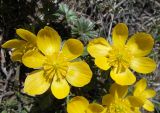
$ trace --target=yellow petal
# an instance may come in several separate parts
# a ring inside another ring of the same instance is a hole
[[[144,79],[139,80],[135,85],[134,92],[134,96],[138,96],[141,95],[142,92],[146,89],[147,85],[146,79],[142,78]]]
[[[12,51],[11,60],[14,61],[20,61],[21,62],[22,61],[23,51],[20,49],[15,49]]]
[[[16,32],[21,38],[35,45],[36,45],[36,39],[37,39],[35,34],[34,34],[27,30],[23,29],[17,29]]]
[[[121,85],[131,85],[136,81],[136,77],[134,75],[129,69],[125,69],[124,71],[120,73],[116,73],[117,69],[117,68],[113,69],[112,69],[110,73],[111,78],[118,84]]]
[[[107,58],[102,56],[100,57],[96,57],[95,59],[95,63],[100,69],[107,70],[111,67],[109,64],[109,62]]]
[[[56,53],[59,52],[61,44],[61,39],[58,33],[53,29],[47,26],[46,27],[45,26],[43,30],[42,28],[38,33],[37,38],[37,45],[38,47],[41,51],[42,52],[46,55],[51,55],[56,52]]]
[[[1,46],[4,48],[19,48],[23,46],[26,42],[26,41],[15,39],[11,39],[13,40],[10,40],[6,42]]]
[[[142,93],[142,97],[144,97],[148,99],[149,98],[151,98],[155,96],[156,95],[156,91],[155,91],[152,89],[147,89],[143,92]]]
[[[92,72],[89,66],[86,62],[82,61],[78,61],[80,62],[73,62],[69,64],[69,67],[68,72],[66,78],[69,83],[73,86],[78,87],[82,87],[90,82],[92,77]]]
[[[86,111],[86,113],[99,113],[103,111],[104,109],[105,108],[101,105],[96,103],[91,103],[88,107]]]
[[[156,68],[156,64],[155,61],[147,57],[136,57],[131,60],[130,68],[136,71],[137,72],[146,74],[147,73],[153,72]]]
[[[73,98],[72,98],[67,105],[67,112],[70,113],[87,113],[85,111],[87,108],[89,104],[88,100],[85,98],[81,96],[77,96]]]
[[[144,105],[143,106],[144,109],[151,112],[154,111],[154,105],[151,101],[147,100],[146,100]]]
[[[113,95],[109,94],[108,94],[104,96],[103,96],[102,100],[102,104],[107,106],[111,104],[114,100],[114,99]]]
[[[121,46],[125,45],[126,41],[128,37],[128,26],[127,28],[126,24],[122,23],[117,24],[113,29],[112,36],[113,45],[116,46]]]
[[[62,51],[64,55],[67,59],[72,60],[80,56],[83,52],[83,47],[84,49],[83,45],[79,40],[75,39],[68,39],[67,42],[66,40],[62,49]]]
[[[117,93],[119,98],[123,98],[127,95],[128,91],[128,86],[122,86],[115,83],[114,82],[111,86],[110,91],[109,89],[110,94],[115,95],[115,93]]]
[[[50,86],[50,83],[47,81],[46,80],[44,76],[44,71],[42,70],[36,70],[29,74],[25,80],[24,87],[24,92],[28,94],[29,95],[33,96],[42,94],[47,91]]]
[[[109,51],[111,50],[111,48],[109,44],[106,39],[105,39],[101,37],[99,38],[97,38],[90,41],[87,47],[87,50],[92,57],[107,56]]]
[[[55,76],[52,83],[51,88],[51,90],[54,96],[58,99],[62,99],[66,97],[69,93],[70,91],[70,87],[66,80],[63,78],[57,78],[57,76]]]
[[[154,41],[151,35],[150,34],[142,33],[137,33],[135,34],[128,40],[127,45],[128,49],[130,50],[133,55],[138,56],[145,56],[150,53],[153,47],[154,43]]]
[[[129,101],[132,107],[142,107],[144,104],[145,100],[142,99],[134,96],[128,96],[127,98]]]
[[[30,68],[37,68],[42,67],[43,64],[45,60],[45,58],[39,51],[35,50],[30,50],[24,54],[22,58],[22,61],[24,65]]]

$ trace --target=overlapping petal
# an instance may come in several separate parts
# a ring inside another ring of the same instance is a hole
[[[146,79],[142,79],[138,81],[135,85],[134,92],[134,96],[138,96],[145,90],[147,86]]]
[[[95,59],[95,63],[100,69],[107,70],[111,67],[109,64],[109,62],[107,58],[102,56],[100,57],[96,57]]]
[[[69,93],[70,91],[70,87],[66,80],[63,78],[59,78],[56,76],[54,76],[53,81],[51,85],[51,90],[54,96],[58,99],[62,99],[66,97]]]
[[[114,99],[113,95],[109,94],[108,94],[104,96],[103,96],[102,100],[102,104],[104,105],[108,105],[107,106],[111,104],[111,103]]]
[[[110,51],[111,48],[109,44],[106,39],[105,39],[101,37],[94,39],[90,41],[87,47],[88,52],[89,52],[92,57],[107,56],[109,51]]]
[[[22,61],[23,51],[20,49],[15,49],[12,51],[11,60],[14,61],[20,61],[21,62]]]
[[[129,85],[133,84],[136,80],[136,78],[132,72],[128,69],[126,69],[122,72],[120,73],[116,73],[117,69],[115,68],[111,70],[110,75],[111,77],[117,84],[122,85]]]
[[[146,99],[144,106],[143,104],[143,108],[147,110],[148,111],[152,111],[150,112],[154,111],[154,105],[151,101],[147,100]]]
[[[17,29],[16,32],[21,38],[35,45],[36,45],[36,35],[27,30],[23,29],[19,28],[21,29]]]
[[[87,99],[81,96],[77,96],[73,98],[72,98],[68,104],[67,105],[67,112],[70,113],[87,113],[85,112],[89,105],[89,103]]]
[[[112,85],[109,91],[111,93],[109,94],[115,95],[115,93],[117,93],[119,98],[123,98],[127,95],[128,91],[128,86],[122,86],[115,83],[113,84]]]
[[[23,46],[25,43],[26,45],[26,41],[17,39],[13,39],[11,40],[10,40],[6,42],[1,46],[4,48],[19,48]]]
[[[80,56],[83,52],[83,48],[84,48],[82,43],[80,43],[82,42],[76,39],[68,39],[67,42],[66,40],[62,49],[62,51],[66,59],[67,57],[68,60],[72,60]]]
[[[22,61],[24,65],[30,68],[37,68],[42,67],[43,64],[45,60],[45,57],[37,50],[30,50],[24,54],[22,58]]]
[[[24,89],[23,89],[25,93],[26,93],[32,96],[38,95],[42,94],[47,91],[50,86],[50,83],[47,81],[46,80],[44,76],[44,71],[42,70],[38,70],[34,71],[28,75],[25,81],[24,85]]]
[[[145,73],[149,73],[155,70],[156,69],[156,65],[155,61],[147,57],[134,57],[136,58],[132,58],[130,66],[130,68],[136,71],[137,72],[147,74]]]
[[[134,56],[144,56],[148,55],[151,51],[153,47],[154,41],[151,35],[149,34],[148,34],[141,32],[142,33],[137,33],[132,36],[128,41],[127,43],[127,47]]]
[[[86,113],[101,113],[104,109],[105,108],[101,105],[96,103],[91,103],[90,105],[89,103],[88,109],[87,107]]]
[[[45,28],[44,26],[44,29],[42,29],[38,32],[37,37],[37,45],[38,47],[41,51],[43,53],[46,55],[52,55],[54,53],[59,52],[61,45],[61,39],[58,33],[56,32],[58,31],[56,31],[50,27],[46,26]]]
[[[80,62],[73,62],[69,64],[69,67],[68,72],[66,76],[67,81],[73,86],[78,87],[82,87],[90,82],[90,81],[92,77],[92,72],[90,68],[87,63],[83,61],[78,61]]]
[[[118,47],[119,46],[124,46],[128,37],[128,26],[127,28],[126,24],[122,23],[117,24],[113,29],[112,36],[113,45]]]

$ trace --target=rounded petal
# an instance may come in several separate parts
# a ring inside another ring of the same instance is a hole
[[[105,108],[101,105],[96,103],[91,103],[88,107],[86,111],[86,113],[101,113],[104,109]]]
[[[134,96],[128,96],[127,98],[129,101],[131,105],[131,106],[136,107],[142,107],[144,104],[145,100],[142,99]]]
[[[50,83],[47,81],[46,80],[44,76],[44,71],[42,70],[36,70],[29,74],[25,80],[24,87],[24,92],[28,94],[29,95],[33,96],[42,94],[47,91],[50,86]]]
[[[137,72],[146,74],[147,73],[153,72],[156,68],[156,64],[155,61],[147,57],[136,57],[131,60],[130,68],[136,71]]]
[[[117,93],[119,98],[123,98],[127,95],[128,91],[128,86],[122,86],[115,83],[111,85],[110,90],[109,89],[110,94],[115,95],[115,93]]]
[[[24,65],[30,68],[37,68],[42,67],[45,60],[45,58],[39,51],[35,50],[30,50],[24,54],[22,58],[22,61]]]
[[[108,94],[104,96],[103,96],[102,100],[102,104],[107,106],[111,104],[114,100],[114,99],[113,95],[109,94]]]
[[[144,109],[151,112],[154,111],[154,105],[151,101],[147,100],[146,100],[144,105],[143,106]]]
[[[56,52],[56,53],[60,51],[61,41],[61,39],[58,33],[56,32],[58,31],[56,31],[50,27],[46,26],[46,27],[43,28],[45,29],[41,29],[38,33],[37,38],[37,45],[38,47],[41,51],[43,53],[46,55],[51,55]]]
[[[51,88],[51,90],[54,96],[58,99],[62,99],[66,97],[66,95],[67,97],[70,91],[70,87],[66,80],[63,78],[59,79],[59,78],[56,77],[58,76],[55,76],[52,83]]]
[[[123,23],[121,23],[117,24],[113,29],[112,36],[113,45],[116,46],[121,46],[125,45],[126,41],[128,37],[128,29],[127,25]]]
[[[105,39],[101,37],[99,38],[97,38],[90,41],[87,47],[87,50],[92,57],[105,56],[107,56],[109,51],[111,50],[111,48],[109,44],[106,39]]]
[[[135,85],[135,86],[133,94],[134,96],[138,96],[141,95],[142,92],[146,89],[147,85],[146,79],[142,78],[144,79],[139,80]]]
[[[150,34],[142,33],[137,33],[135,34],[129,39],[127,43],[127,47],[131,52],[133,55],[138,56],[145,56],[150,53],[152,49],[154,44],[154,40]]]
[[[95,63],[100,69],[104,70],[108,70],[111,66],[110,67],[109,62],[107,58],[102,56],[100,57],[96,57],[95,59]]]
[[[125,69],[123,72],[117,73],[116,74],[117,69],[115,68],[116,69],[112,69],[110,73],[111,78],[118,84],[121,85],[131,85],[136,81],[136,77],[134,75],[129,69]]]
[[[16,32],[21,38],[35,45],[36,45],[36,39],[37,39],[35,34],[34,34],[27,30],[23,29],[19,28],[21,29],[17,29]]]
[[[87,113],[85,111],[87,108],[89,104],[88,100],[85,98],[81,96],[77,96],[73,98],[72,98],[67,105],[67,112],[70,113]]]
[[[68,60],[72,60],[78,57],[83,53],[83,49],[84,47],[82,43],[80,43],[82,42],[76,39],[68,39],[67,42],[66,40],[62,49],[62,51],[64,55]]]
[[[148,99],[149,98],[151,98],[155,96],[156,95],[156,91],[155,91],[152,89],[147,89],[142,93],[142,97],[144,97]]]
[[[66,76],[67,81],[73,86],[78,87],[82,87],[90,82],[92,77],[92,72],[89,66],[86,62],[82,61],[78,61],[80,62],[74,62],[69,64],[69,67],[68,72]]]
[[[11,39],[13,40],[9,40],[2,45],[2,48],[19,48],[23,46],[26,42],[26,41],[15,39]]]

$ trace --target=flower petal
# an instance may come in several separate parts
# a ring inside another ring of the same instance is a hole
[[[134,96],[128,96],[127,98],[132,106],[135,107],[142,107],[144,104],[145,100],[142,99]]]
[[[87,107],[86,113],[101,113],[104,109],[105,108],[101,105],[96,103],[91,103],[90,105],[89,103],[88,109]]]
[[[153,72],[156,68],[156,64],[155,61],[147,57],[136,57],[131,60],[130,68],[136,71],[137,72],[146,74],[147,73]]]
[[[152,49],[154,44],[154,40],[150,34],[142,33],[137,33],[135,34],[129,39],[127,43],[127,47],[131,52],[134,56],[145,56],[150,53]]]
[[[114,100],[114,99],[113,95],[109,94],[108,94],[104,96],[103,95],[102,101],[102,105],[106,105],[107,106],[111,104]]]
[[[62,51],[64,55],[67,59],[72,60],[80,56],[83,52],[83,47],[84,49],[83,45],[79,40],[75,39],[68,39],[68,40],[64,42],[64,47],[63,45]]]
[[[113,45],[116,46],[121,46],[125,45],[126,41],[128,37],[128,26],[127,28],[126,24],[122,23],[117,24],[113,29],[112,36]]]
[[[115,68],[111,70],[110,74],[111,78],[118,84],[121,85],[131,85],[136,81],[136,77],[134,75],[129,69],[125,69],[123,72],[117,73],[116,74],[117,68]]]
[[[82,61],[78,61],[80,62],[73,62],[69,64],[69,67],[68,72],[66,76],[67,81],[73,86],[78,87],[82,87],[90,82],[92,77],[92,72],[89,66],[86,62]]]
[[[55,76],[52,83],[51,88],[51,90],[54,96],[58,99],[62,99],[66,97],[69,93],[70,91],[70,87],[66,80],[63,78],[58,79],[57,76]]]
[[[151,98],[155,96],[156,95],[156,91],[155,91],[152,89],[147,89],[142,93],[142,97],[144,97],[148,99],[149,98]]]
[[[47,91],[50,86],[50,83],[47,81],[46,80],[44,76],[44,71],[42,70],[36,70],[29,74],[25,80],[24,87],[24,92],[32,96],[38,95],[42,94]]]
[[[87,47],[87,50],[92,57],[104,56],[108,55],[108,53],[111,49],[110,45],[109,44],[106,39],[105,39],[101,37],[94,39],[90,41]]]
[[[17,29],[16,32],[21,38],[35,45],[36,45],[36,39],[37,39],[36,35],[31,32],[27,30],[23,29],[19,28],[21,29]]]
[[[23,51],[20,49],[15,49],[12,51],[11,60],[14,61],[20,61],[21,62],[22,61]]]
[[[144,105],[143,106],[144,109],[151,112],[154,111],[154,105],[151,101],[147,100],[146,100]]]
[[[70,113],[87,113],[85,111],[87,108],[89,104],[88,100],[85,98],[81,96],[77,96],[73,98],[72,98],[67,105],[67,112]]]
[[[146,89],[147,85],[146,79],[142,78],[142,79],[138,81],[135,85],[134,91],[133,95],[136,96],[142,95],[140,94]]]
[[[3,48],[19,48],[23,46],[26,42],[26,41],[15,39],[11,39],[13,40],[9,40],[2,45]]]
[[[56,31],[50,27],[46,26],[46,28],[45,26],[43,30],[42,28],[38,33],[37,38],[37,45],[38,47],[41,51],[42,52],[46,55],[51,55],[56,52],[56,53],[60,51],[61,41],[61,39],[58,33],[56,32],[58,31]]]
[[[115,93],[117,93],[119,98],[123,98],[127,95],[128,91],[128,86],[122,86],[115,83],[113,85],[112,83],[110,90],[109,89],[110,93],[110,94],[115,95]]]
[[[30,50],[24,54],[22,58],[22,61],[24,65],[30,68],[37,68],[42,67],[43,64],[45,60],[45,58],[39,51],[35,50]]]
[[[107,58],[102,56],[103,57],[96,57],[95,59],[95,63],[100,69],[107,70],[111,67],[109,64],[109,62]]]

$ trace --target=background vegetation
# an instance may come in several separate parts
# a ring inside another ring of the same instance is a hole
[[[157,96],[152,100],[156,105],[155,109],[155,113],[160,113],[160,1],[158,0],[0,0],[0,44],[1,44],[8,40],[13,38],[18,37],[14,31],[18,28],[22,28],[30,30],[36,34],[38,31],[40,29],[47,25],[52,27],[58,31],[63,40],[65,40],[71,37],[74,37],[79,39],[86,45],[90,39],[100,36],[102,36],[110,40],[111,38],[111,33],[113,26],[120,22],[123,22],[127,24],[129,28],[129,36],[139,31],[144,31],[151,34],[155,39],[155,47],[150,55],[157,63],[157,68],[155,72],[150,74],[146,76],[142,75],[137,77],[145,77],[148,81],[150,87],[154,88],[157,92]],[[83,95],[91,101],[102,101],[98,99],[108,92],[109,84],[113,81],[106,76],[108,72],[105,72],[99,69],[94,66],[93,59],[89,56],[86,50],[81,58],[81,59],[85,59],[92,67],[93,75],[94,76],[92,82],[88,85],[84,87],[79,89],[72,87],[72,93],[65,99],[61,100],[57,100],[49,91],[42,95],[35,98],[23,94],[22,90],[24,81],[27,75],[31,70],[23,66],[22,64],[13,62],[10,59],[11,50],[5,50],[1,48],[0,51],[0,59],[1,63],[0,72],[0,112],[3,113],[65,113],[66,103],[70,97],[77,95]],[[146,113],[146,110],[141,112]]]

